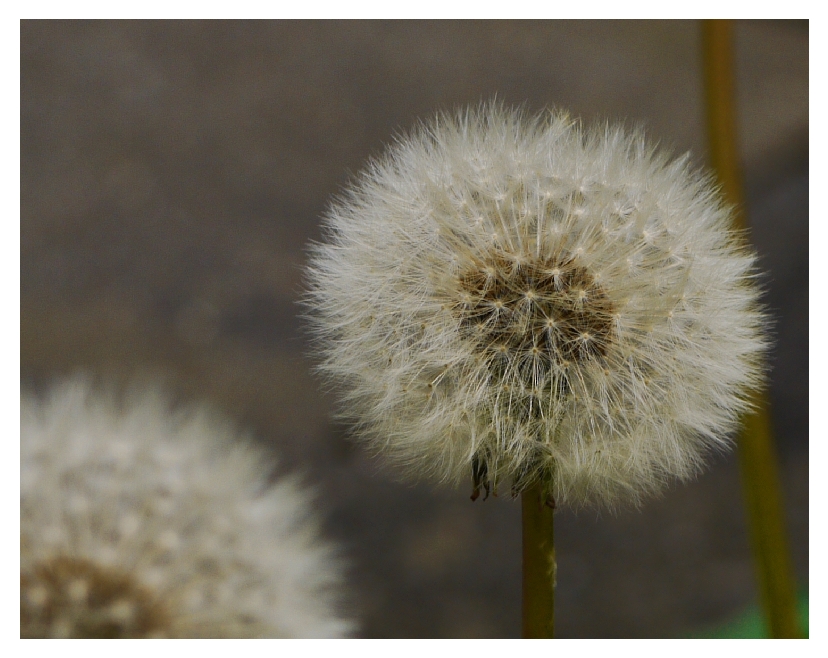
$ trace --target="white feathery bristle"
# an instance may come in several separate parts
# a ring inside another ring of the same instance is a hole
[[[292,477],[267,485],[271,461],[224,418],[203,406],[174,410],[157,390],[144,390],[118,403],[114,396],[96,392],[83,377],[77,377],[56,386],[44,400],[24,394],[21,401],[21,637],[340,637],[352,631],[352,624],[337,611],[343,570],[333,546],[321,540],[311,507],[312,495]]]
[[[731,211],[724,206],[710,177],[689,168],[688,157],[672,160],[649,145],[640,132],[609,125],[588,128],[554,111],[533,117],[492,103],[451,116],[442,114],[403,137],[371,164],[325,216],[327,242],[313,247],[306,304],[314,324],[322,371],[343,390],[341,410],[370,448],[401,464],[409,474],[459,483],[473,475],[475,490],[508,481],[516,492],[539,483],[560,503],[613,505],[659,491],[673,476],[684,480],[697,473],[709,451],[728,447],[751,389],[761,384],[766,320],[759,303],[754,254],[731,228]]]

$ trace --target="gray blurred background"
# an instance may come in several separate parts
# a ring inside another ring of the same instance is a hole
[[[588,119],[616,118],[643,125],[654,140],[703,164],[706,157],[698,22],[53,22],[23,21],[21,31],[21,372],[23,387],[42,388],[54,378],[82,369],[116,383],[147,376],[162,380],[179,400],[209,400],[279,453],[283,470],[299,470],[318,488],[326,535],[340,542],[350,566],[348,610],[359,620],[363,637],[518,637],[520,633],[520,504],[505,497],[470,503],[469,491],[400,483],[393,472],[349,442],[348,429],[330,420],[332,401],[311,373],[306,332],[298,313],[307,243],[320,237],[319,219],[329,200],[393,135],[434,112],[494,97],[535,110],[555,105]],[[556,523],[559,569],[557,630],[560,637],[677,637],[729,619],[757,597],[735,458],[721,458],[697,481],[617,516],[560,511]],[[775,319],[771,395],[793,553],[800,584],[808,580],[808,22],[736,23],[741,144],[750,224],[766,272],[766,299]]]

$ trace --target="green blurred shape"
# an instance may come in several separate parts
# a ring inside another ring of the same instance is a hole
[[[725,639],[768,638],[767,626],[758,605],[754,605],[730,622],[722,626],[714,627],[694,634],[690,637],[696,638]],[[808,591],[804,590],[798,597],[797,607],[801,627],[805,638],[809,638],[809,604]]]

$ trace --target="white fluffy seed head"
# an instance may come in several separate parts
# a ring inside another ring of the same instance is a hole
[[[612,505],[658,491],[673,476],[684,480],[696,473],[710,449],[727,447],[751,388],[761,384],[765,320],[758,301],[753,254],[730,228],[731,219],[709,177],[689,168],[687,158],[671,160],[648,145],[640,133],[610,126],[587,129],[560,113],[533,116],[491,104],[450,116],[440,115],[400,140],[370,166],[326,215],[327,242],[313,247],[308,304],[325,373],[344,390],[341,410],[372,449],[403,465],[409,474],[460,483],[473,472],[476,487],[510,481],[515,492],[539,483],[559,502]]]
[[[203,407],[174,411],[157,391],[144,391],[118,404],[113,397],[94,392],[84,379],[78,377],[54,388],[43,401],[27,395],[21,399],[21,637],[340,637],[353,628],[337,611],[342,568],[331,545],[321,541],[311,510],[311,495],[292,478],[267,486],[269,460],[223,418]]]

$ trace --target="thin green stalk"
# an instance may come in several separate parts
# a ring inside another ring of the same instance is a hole
[[[785,528],[778,471],[770,426],[767,395],[764,391],[753,394],[755,411],[746,416],[739,442],[739,453],[746,504],[755,555],[761,597],[771,636],[775,638],[791,638],[802,637],[796,614],[795,582]],[[702,27],[711,163],[719,178],[725,199],[736,208],[735,223],[740,230],[746,227],[736,135],[734,65],[733,61],[732,20],[705,20]]]
[[[524,638],[554,638],[554,595],[557,568],[554,545],[554,509],[546,504],[546,497],[540,487],[534,487],[523,492],[522,498],[523,550],[523,625],[522,634]]]

